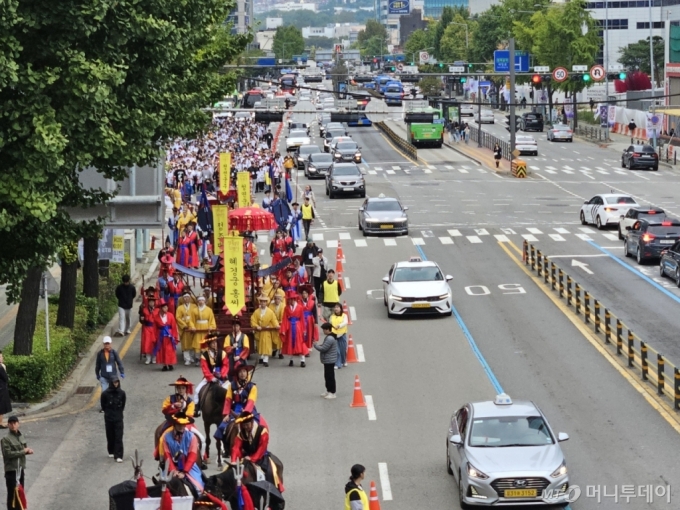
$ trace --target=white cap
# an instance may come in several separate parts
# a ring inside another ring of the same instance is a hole
[[[198,301],[202,301],[201,300],[205,301],[206,299],[206,297],[202,295],[199,295],[197,298]]]
[[[105,336],[103,339],[103,344],[112,343],[112,340],[110,336]]]

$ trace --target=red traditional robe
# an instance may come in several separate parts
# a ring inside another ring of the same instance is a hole
[[[318,331],[316,319],[316,312],[317,306],[315,297],[311,294],[306,302],[300,301],[304,311],[303,313],[305,329],[304,327],[304,340],[308,349],[312,349],[312,343],[318,340]]]
[[[198,237],[195,231],[192,231],[189,235],[179,237],[176,259],[177,263],[186,267],[194,268],[198,268],[199,264],[198,250],[199,242]]]
[[[168,287],[170,294],[170,298],[168,302],[169,313],[172,313],[174,316],[178,303],[178,301],[181,296],[183,292],[185,287],[183,281],[180,279],[174,279],[173,281],[169,282]]]
[[[290,280],[284,275],[280,277],[281,284],[281,288],[286,292],[292,291],[297,292],[298,287],[304,283],[300,280],[299,275],[294,273],[291,277]]]
[[[276,265],[284,259],[288,254],[289,250],[285,239],[281,238],[276,238],[274,241],[274,248],[272,258],[272,266]]]
[[[159,310],[155,308],[150,310],[147,306],[143,306],[141,312],[140,321],[142,325],[141,342],[141,354],[143,355],[152,354],[157,338],[157,334],[155,320]]]
[[[176,351],[176,347],[179,337],[176,321],[174,316],[168,312],[163,316],[159,313],[156,315],[155,320],[157,334],[156,341],[154,348],[154,353],[158,364],[167,365],[175,365],[177,362]]]
[[[293,307],[287,304],[284,309],[280,331],[280,335],[283,344],[282,349],[282,354],[287,355],[305,355],[309,352],[304,340],[304,332],[305,328],[304,311],[303,306],[297,301]]]

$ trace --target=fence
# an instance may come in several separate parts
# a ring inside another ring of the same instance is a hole
[[[500,139],[478,128],[469,125],[470,133],[470,139],[475,142],[479,143],[479,137],[481,133],[481,146],[493,151],[496,143],[500,146],[503,158],[509,160],[511,159],[510,143]]]
[[[559,294],[560,299],[566,299],[566,303],[578,315],[582,315],[586,324],[592,327],[597,336],[608,350],[625,360],[628,368],[640,375],[642,381],[654,385],[659,396],[668,398],[672,401],[674,410],[680,409],[680,371],[661,354],[639,337],[596,298],[573,278],[527,241],[523,243],[523,260],[537,276],[543,278],[543,283]]]
[[[404,153],[408,157],[414,161],[418,161],[417,151],[416,147],[396,134],[383,122],[378,122],[373,124],[375,125],[393,141]]]
[[[577,126],[575,133],[576,135],[580,136],[594,140],[605,141],[610,141],[607,137],[607,133],[606,129],[598,127],[592,126]]]

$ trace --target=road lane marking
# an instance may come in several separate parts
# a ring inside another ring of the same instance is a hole
[[[364,239],[355,239],[354,242],[356,247],[367,247],[367,241]]]
[[[595,233],[595,231],[589,228],[585,227],[579,227],[579,230],[587,234],[594,233]]]
[[[327,241],[326,242],[327,248],[337,248],[338,246],[338,241],[336,240],[329,240]]]
[[[559,234],[568,234],[570,233],[567,229],[563,228],[554,228],[555,231]]]
[[[399,170],[402,168],[398,165],[393,165],[392,168],[394,170]]]
[[[451,229],[446,232],[450,233],[448,234],[453,237],[462,236],[462,235],[459,230],[453,229]]]
[[[395,173],[395,171],[393,170],[386,170],[386,173],[392,175],[396,174]]]
[[[473,244],[476,244],[484,242],[478,237],[476,236],[466,236],[469,242]]]
[[[585,255],[549,255],[548,257],[549,259],[560,258],[580,258],[589,257],[587,258],[596,257],[606,257],[609,255],[603,254],[589,254]]]
[[[425,169],[422,171],[426,174],[431,174],[432,172],[432,170],[430,169]]]
[[[454,243],[454,241],[449,237],[439,237],[440,242],[444,245],[453,245]]]
[[[324,239],[324,234],[322,233],[313,233],[312,236],[313,241],[323,241]]]
[[[501,228],[500,230],[505,234],[512,235],[516,234],[516,233],[513,229],[509,228]]]
[[[458,169],[460,173],[465,173],[465,174],[469,173],[469,171],[465,169],[461,168]]]
[[[373,399],[371,395],[365,395],[364,398],[366,404],[368,416],[369,421],[376,421],[377,419]]]
[[[393,499],[392,494],[388,471],[387,464],[385,463],[378,463],[382,493],[382,497],[383,501],[390,501]]]
[[[608,233],[604,233],[603,236],[610,240],[615,241],[619,240],[618,235]]]
[[[344,232],[340,232],[339,235],[339,239],[342,240],[350,240],[351,238],[351,237],[350,233]]]
[[[397,244],[396,240],[394,239],[383,239],[385,247],[386,246],[396,246]]]
[[[532,242],[537,242],[538,240],[534,235],[528,234],[523,234],[522,237],[526,240]]]
[[[369,170],[368,173],[370,175],[377,175],[377,172],[372,170]]]
[[[485,235],[489,235],[489,232],[485,229],[474,229],[477,235],[481,236]]]
[[[542,232],[540,229],[536,228],[527,228],[527,231],[532,234],[542,234]]]
[[[509,238],[505,235],[494,235],[494,236],[498,242],[510,242]]]
[[[355,344],[356,349],[357,353],[357,358],[359,362],[365,362],[365,356],[363,346],[362,344]]]
[[[580,239],[586,241],[590,241],[592,240],[591,237],[586,234],[574,234]]]
[[[413,244],[417,246],[424,245],[425,243],[423,239],[421,238],[420,238],[415,237],[411,238]]]
[[[549,234],[549,238],[550,237],[555,241],[566,241],[561,235],[557,234]]]
[[[356,311],[355,307],[354,306],[350,306],[349,309],[350,317],[353,322],[357,320]]]
[[[345,277],[343,278],[344,282],[344,287],[345,289],[349,289],[351,288],[350,284],[350,280],[349,277]]]

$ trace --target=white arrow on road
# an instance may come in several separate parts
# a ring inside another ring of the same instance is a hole
[[[594,274],[593,271],[588,268],[588,264],[572,259],[572,261],[571,266],[574,267],[575,266],[580,268],[588,274]]]

